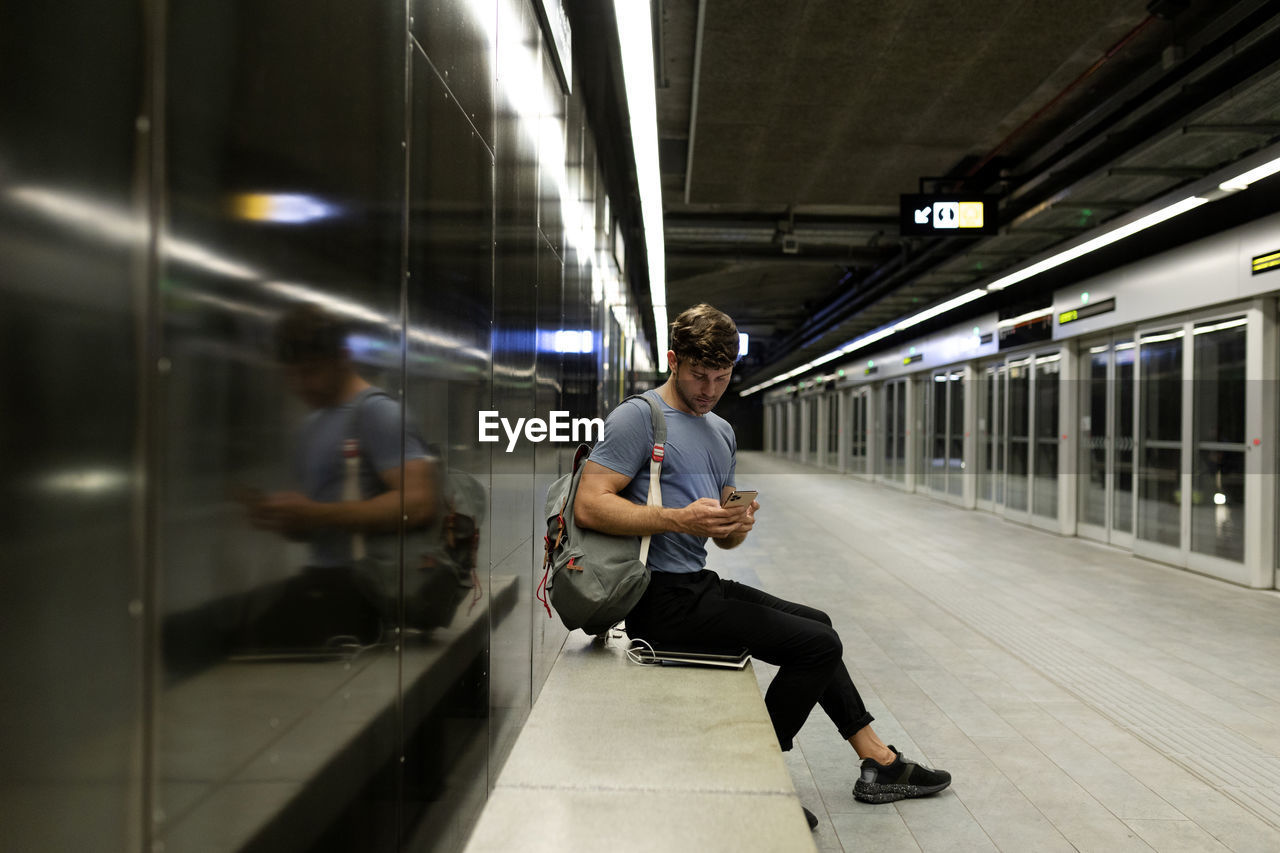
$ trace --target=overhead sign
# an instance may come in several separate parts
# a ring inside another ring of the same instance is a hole
[[[993,235],[998,233],[997,218],[997,198],[990,196],[925,194],[901,194],[900,199],[900,234],[905,235],[959,236]]]
[[[1280,268],[1280,251],[1277,251],[1258,256],[1252,257],[1252,274],[1256,275],[1262,272]]]
[[[1059,313],[1058,318],[1059,326],[1116,310],[1116,301],[1113,297],[1097,302],[1084,305],[1078,308],[1068,310]]]

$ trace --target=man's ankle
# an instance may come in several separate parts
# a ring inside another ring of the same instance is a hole
[[[897,754],[887,747],[885,747],[883,753],[871,756],[870,757],[882,766],[890,766],[897,758]]]

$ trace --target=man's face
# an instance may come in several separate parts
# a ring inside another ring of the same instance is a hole
[[[669,353],[669,365],[673,372],[677,395],[689,411],[700,416],[709,413],[715,406],[727,388],[732,374],[732,367],[718,368],[695,363],[682,363],[675,360],[674,353]]]
[[[327,408],[337,404],[340,400],[344,368],[342,360],[332,359],[315,359],[285,366],[285,371],[289,386],[307,405],[313,408]]]

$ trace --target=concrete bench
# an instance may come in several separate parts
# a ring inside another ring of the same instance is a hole
[[[741,670],[637,665],[625,658],[626,637],[602,643],[574,633],[560,654],[502,771],[466,849],[467,853],[598,850],[621,851],[803,851],[816,849],[780,751],[751,667]]]
[[[452,624],[423,638],[410,637],[399,655],[390,647],[371,649],[349,659],[302,662],[227,662],[215,665],[171,687],[162,698],[157,721],[159,775],[157,840],[170,850],[203,851],[304,849],[325,830],[325,818],[340,814],[377,773],[396,762],[396,687],[403,680],[403,730],[408,731],[426,717],[467,668],[483,658],[489,643],[489,616],[499,620],[513,609],[518,599],[518,579],[511,577],[492,582],[487,603],[462,602]]]

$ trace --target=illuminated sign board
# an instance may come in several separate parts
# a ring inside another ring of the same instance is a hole
[[[1262,272],[1275,269],[1280,269],[1280,251],[1277,251],[1258,256],[1252,258],[1252,274],[1256,275]]]
[[[900,234],[905,235],[959,236],[993,235],[998,233],[997,198],[993,196],[940,194],[902,194],[900,198]]]
[[[1058,318],[1059,325],[1063,325],[1090,317],[1109,312],[1114,311],[1116,307],[1116,302],[1114,298],[1110,298],[1098,302],[1083,305],[1078,308],[1068,310],[1059,313]]]

